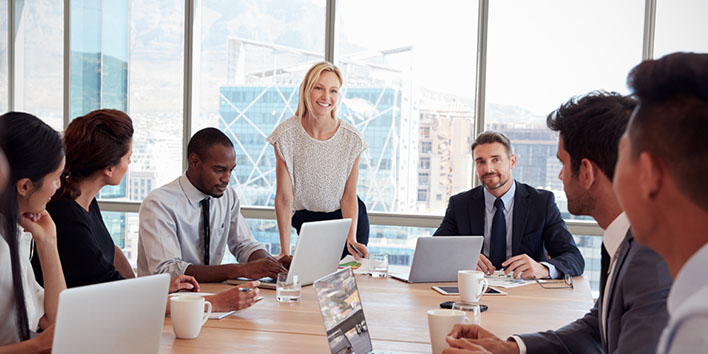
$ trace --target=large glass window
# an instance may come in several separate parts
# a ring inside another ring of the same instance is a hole
[[[28,112],[37,116],[57,130],[63,130],[63,85],[64,1],[46,0],[15,1],[16,30],[15,65],[15,91],[16,101],[15,110]]]
[[[657,4],[655,36],[654,53],[654,58],[659,58],[666,54],[679,51],[708,52],[708,24],[704,16],[708,13],[708,1],[702,0],[685,0],[679,1],[659,0]]]
[[[486,129],[501,131],[510,138],[518,158],[513,174],[518,181],[553,191],[565,218],[572,217],[567,212],[567,202],[558,175],[561,166],[556,158],[557,136],[545,126],[546,115],[573,96],[599,89],[627,93],[625,82],[628,71],[641,61],[644,1],[620,2],[606,0],[590,2],[576,0],[570,1],[546,0],[532,2],[490,2],[487,70],[486,113]]]
[[[344,77],[343,95],[339,115],[357,127],[363,134],[369,146],[360,159],[358,192],[371,211],[443,213],[450,195],[469,188],[472,180],[468,141],[474,129],[474,108],[477,22],[477,2],[453,0],[432,3],[404,1],[344,0],[337,2],[335,60],[342,70]],[[429,199],[420,192],[424,189],[444,196],[442,201]],[[417,179],[418,174],[429,166],[436,172],[427,179]],[[419,153],[430,154],[428,162],[419,163]],[[402,12],[405,7],[405,16],[391,16]]]
[[[152,189],[169,182],[180,174],[182,159],[183,80],[184,2],[176,0],[148,1],[133,0],[129,2],[104,0],[80,0],[71,2],[70,111],[70,119],[100,108],[112,108],[127,112],[133,120],[134,130],[132,163],[121,185],[105,187],[98,196],[102,199],[142,200]]]
[[[265,140],[277,124],[293,115],[297,107],[298,94],[297,89],[307,69],[313,64],[324,59],[325,0],[307,0],[231,1],[201,0],[196,10],[197,24],[195,31],[195,69],[198,73],[193,84],[195,103],[198,112],[195,116],[192,133],[206,126],[217,127],[226,133],[233,142],[236,151],[237,163],[231,182],[236,189],[243,205],[272,206],[274,202],[275,184],[275,159],[273,149]]]

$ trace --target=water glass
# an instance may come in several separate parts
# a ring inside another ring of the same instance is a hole
[[[455,302],[452,307],[453,310],[457,310],[465,312],[467,316],[469,323],[474,324],[481,325],[481,311],[480,307],[478,303]]]
[[[288,279],[288,273],[280,273],[277,275],[276,290],[276,299],[278,302],[285,303],[297,302],[300,298],[301,288],[301,284],[298,275],[292,275],[291,279]]]
[[[369,262],[369,272],[372,277],[386,277],[388,271],[389,265],[388,254],[374,254],[370,255]]]

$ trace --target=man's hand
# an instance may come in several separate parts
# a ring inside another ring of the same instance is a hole
[[[182,290],[189,290],[195,292],[199,292],[200,288],[198,283],[194,277],[186,275],[179,275],[170,281],[168,293],[173,293]]]
[[[244,283],[237,287],[222,291],[214,295],[205,297],[206,300],[212,302],[213,312],[224,312],[244,309],[253,305],[259,294],[259,289],[256,287],[261,283],[258,281],[254,281],[252,282]],[[240,289],[248,289],[248,291],[243,291]]]
[[[288,255],[284,255],[282,256],[277,258],[278,262],[285,268],[289,270],[292,260],[292,256]]]
[[[527,279],[532,279],[535,277],[541,279],[549,276],[549,271],[547,267],[537,262],[527,255],[526,254],[522,254],[510,258],[503,262],[502,266],[506,267],[505,274],[513,273],[513,277],[515,278],[519,277]]]
[[[460,353],[476,353],[515,354],[519,354],[519,348],[515,341],[504,341],[492,334],[492,333],[477,325],[467,324],[456,324],[446,339],[451,348],[450,350],[446,349],[443,354]]]
[[[284,273],[288,271],[280,262],[271,256],[268,256],[240,265],[240,273],[235,277],[243,277],[251,279],[259,279],[263,277],[270,277],[277,280],[277,273]]]
[[[489,259],[487,257],[480,253],[478,262],[477,266],[477,270],[479,270],[483,272],[487,275],[492,275],[493,273],[496,269]]]

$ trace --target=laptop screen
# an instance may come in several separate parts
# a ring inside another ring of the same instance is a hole
[[[335,354],[346,353],[367,353],[373,350],[364,314],[355,279],[351,268],[347,267],[315,281],[314,286],[321,312],[327,337],[330,345],[331,353]]]

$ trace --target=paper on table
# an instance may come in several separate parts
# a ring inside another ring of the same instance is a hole
[[[511,275],[505,275],[503,271],[497,270],[490,276],[486,276],[487,281],[489,286],[493,287],[512,288],[531,284],[535,282],[534,280],[530,280],[513,278]]]
[[[341,260],[340,260],[338,269],[340,269],[348,267],[352,267],[353,273],[356,274],[369,274],[369,259],[361,258],[357,261],[352,255],[348,255]]]

